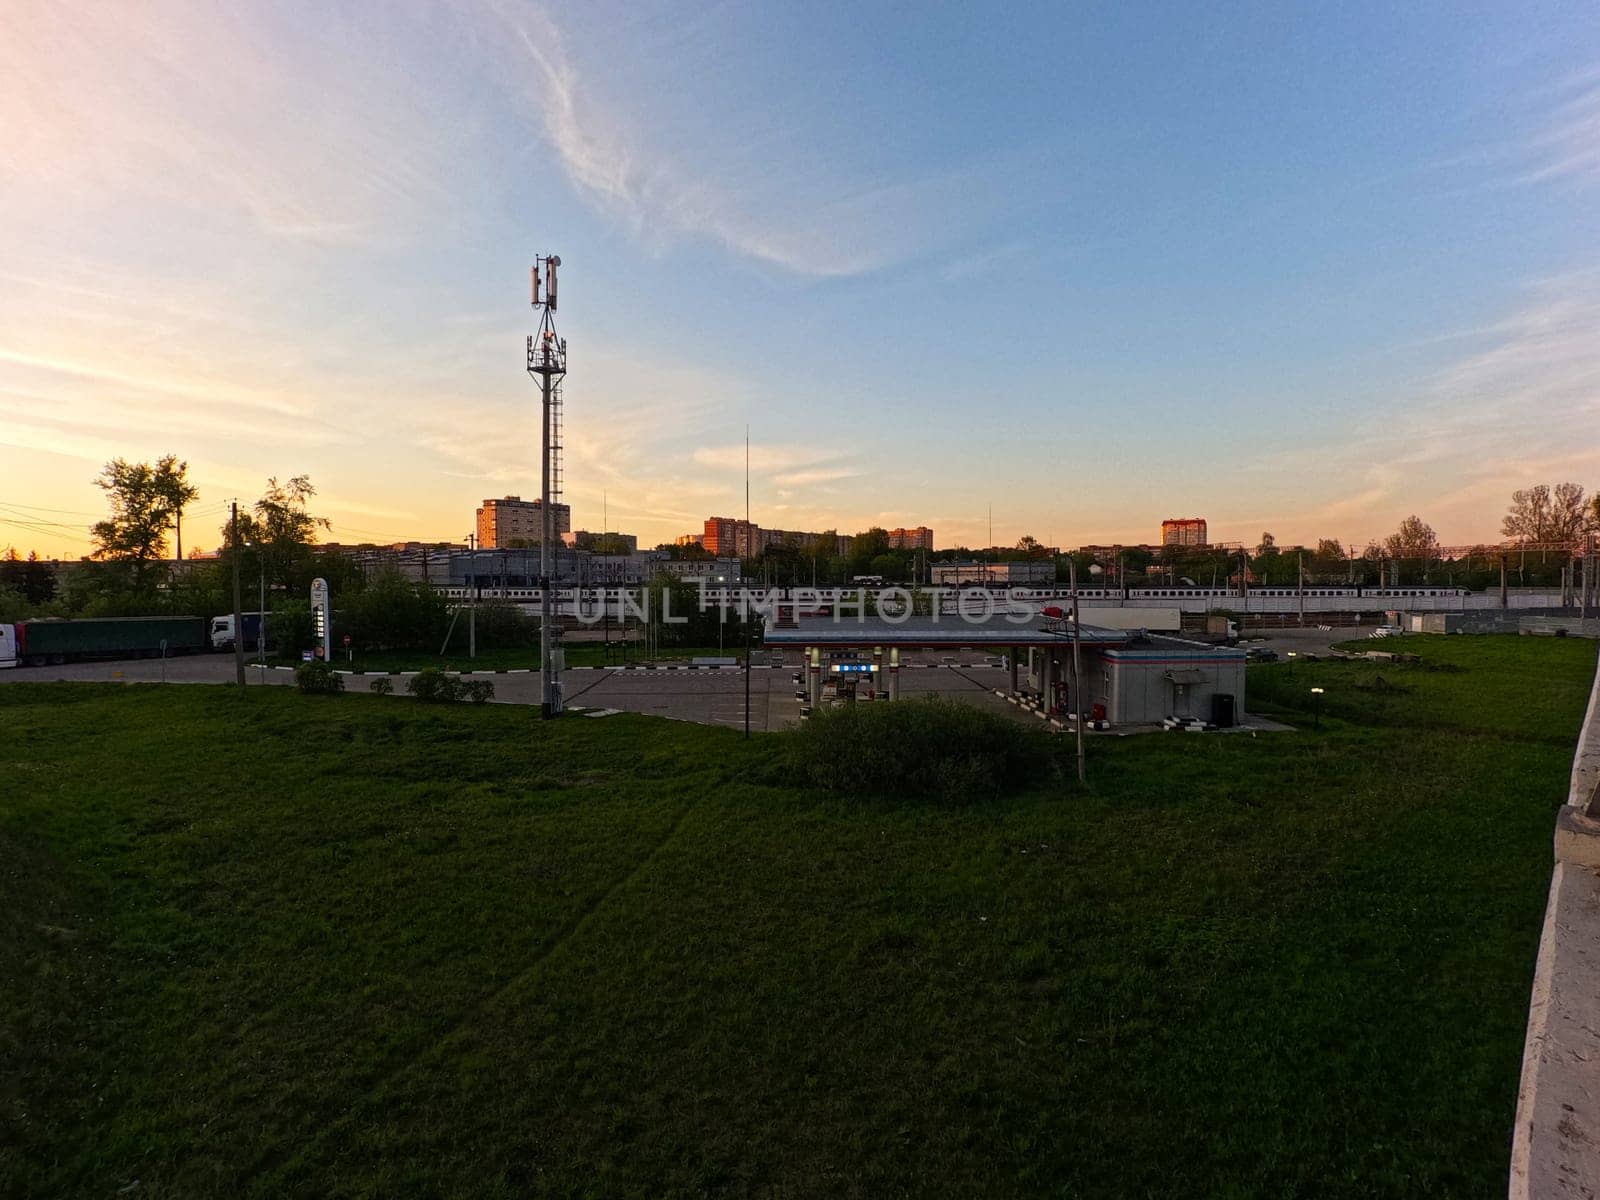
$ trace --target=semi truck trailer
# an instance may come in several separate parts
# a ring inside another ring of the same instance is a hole
[[[136,617],[30,620],[0,627],[0,667],[45,665],[96,659],[142,658],[203,652],[207,647],[207,626],[204,617]]]
[[[221,651],[232,650],[235,641],[234,618],[232,613],[213,617],[210,626],[210,643],[213,650]],[[262,632],[263,613],[255,612],[240,613],[243,629],[243,644],[248,649],[254,649]]]

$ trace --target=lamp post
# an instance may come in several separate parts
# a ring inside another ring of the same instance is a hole
[[[475,626],[475,611],[479,589],[476,564],[475,543],[475,533],[470,531],[466,536],[469,546],[469,560],[473,592],[472,598],[469,607],[469,659],[475,659],[476,655]]]
[[[256,542],[246,542],[245,545],[258,551],[259,581],[258,604],[258,634],[257,638],[258,662],[262,682],[265,683],[265,628],[266,614],[264,601],[265,587],[265,559],[261,544]],[[235,638],[242,639],[243,629],[235,629]]]
[[[1324,692],[1323,687],[1311,687],[1311,693],[1313,697],[1314,715],[1314,728],[1320,729],[1320,714]]]
[[[1079,613],[1079,598],[1075,559],[1069,556],[1069,573],[1072,602],[1073,644],[1073,674],[1072,683],[1076,749],[1077,780],[1081,785],[1086,779],[1081,676],[1081,627]],[[1098,563],[1091,563],[1089,569],[1091,576],[1098,576],[1104,570]]]

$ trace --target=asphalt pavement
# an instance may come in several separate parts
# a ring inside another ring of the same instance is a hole
[[[732,668],[692,669],[685,663],[670,663],[653,668],[579,668],[562,673],[565,703],[588,710],[614,709],[742,729],[745,717],[745,672]],[[232,685],[236,679],[232,656],[215,654],[187,657],[82,663],[0,670],[0,684],[56,681]],[[902,698],[932,692],[1015,716],[1019,711],[994,692],[1008,687],[1009,671],[989,664],[982,654],[928,656],[911,660],[899,673]],[[751,729],[776,731],[799,724],[800,706],[793,677],[799,666],[758,666],[749,671]],[[535,705],[541,701],[538,674],[481,672],[473,676],[494,681],[496,703]],[[247,686],[292,686],[292,669],[247,667]],[[389,678],[396,696],[404,696],[405,676],[347,675],[346,690],[365,691],[376,678]]]

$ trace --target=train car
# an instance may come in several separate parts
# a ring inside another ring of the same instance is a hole
[[[13,665],[36,666],[94,659],[138,658],[203,652],[207,647],[207,623],[205,618],[183,616],[29,620],[13,625],[11,638],[0,640],[0,644],[14,649]]]

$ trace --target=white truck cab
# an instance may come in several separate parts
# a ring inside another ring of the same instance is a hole
[[[0,624],[0,669],[18,666],[17,640],[15,624]]]

